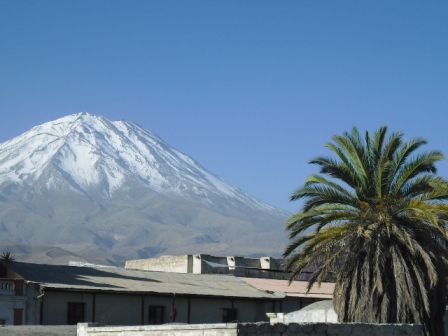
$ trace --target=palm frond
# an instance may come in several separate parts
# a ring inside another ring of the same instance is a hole
[[[448,235],[446,229],[448,225],[448,180],[436,175],[436,163],[444,157],[440,151],[416,153],[427,141],[419,138],[404,142],[402,133],[394,133],[387,137],[387,127],[381,127],[372,136],[367,131],[362,139],[357,129],[333,137],[327,147],[337,158],[319,157],[309,162],[320,166],[320,174],[311,175],[300,188],[292,194],[291,200],[303,200],[302,210],[290,218],[287,225],[291,241],[283,253],[287,260],[287,269],[291,271],[291,281],[300,275],[305,268],[312,265],[314,270],[308,284],[308,290],[314,284],[335,277],[334,305],[340,321],[382,323],[421,323],[427,335],[443,335],[443,316],[446,300],[446,275],[448,271]]]

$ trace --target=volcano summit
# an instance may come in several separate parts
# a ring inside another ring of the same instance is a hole
[[[20,259],[44,262],[63,263],[69,260],[76,260],[116,264],[130,258],[142,258],[160,254],[208,253],[221,254],[277,254],[281,252],[285,241],[284,224],[288,214],[255,199],[206,170],[190,157],[174,149],[157,136],[134,123],[125,121],[112,121],[86,113],[77,113],[37,126],[19,136],[0,144],[0,249],[13,251]]]

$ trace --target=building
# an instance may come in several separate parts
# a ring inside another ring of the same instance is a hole
[[[267,292],[283,293],[286,296],[282,299],[275,303],[279,306],[271,312],[290,313],[301,309],[317,301],[332,299],[335,285],[334,283],[327,282],[323,282],[319,285],[315,283],[308,292],[308,281],[294,281],[290,283],[288,280],[269,279],[257,278],[242,278],[241,279],[254,287]]]
[[[288,313],[302,308],[311,303],[321,300],[332,298],[334,289],[334,283],[325,282],[318,286],[314,285],[308,293],[307,289],[308,285],[307,278],[308,280],[313,269],[307,268],[299,277],[300,281],[293,281],[290,285],[289,280],[291,274],[286,271],[286,263],[284,259],[268,257],[252,258],[237,256],[214,256],[206,254],[194,254],[196,255],[163,256],[145,259],[129,260],[125,262],[125,269],[168,272],[177,273],[208,274],[230,274],[238,277],[249,284],[263,291],[270,292],[280,293],[284,295],[284,299],[278,300],[272,308],[271,312],[279,312]]]
[[[200,274],[230,274],[242,277],[279,279],[289,279],[290,273],[285,270],[286,264],[284,259],[274,258],[268,256],[257,258],[250,258],[238,256],[214,256],[206,254],[188,254],[190,255],[170,256],[163,256],[145,259],[130,260],[126,261],[125,268],[152,271]],[[307,280],[309,277],[309,271],[305,270],[300,276],[300,280]]]
[[[214,257],[206,255],[190,255],[178,257],[165,256],[144,261],[128,261],[125,268],[87,264],[75,266],[48,265],[18,262],[0,263],[0,322],[4,324],[39,324],[50,325],[73,324],[80,322],[96,322],[107,325],[135,325],[158,324],[174,322],[187,323],[212,323],[236,321],[245,322],[266,321],[268,312],[287,313],[301,308],[315,301],[331,298],[334,284],[324,283],[321,287],[315,286],[307,293],[307,281],[294,281],[290,286],[287,280],[267,278],[269,274],[276,276],[281,272],[268,273],[276,261],[236,257]],[[227,260],[227,267],[222,267],[222,260]],[[258,274],[263,274],[260,278],[252,277]]]
[[[108,325],[134,325],[159,324],[171,322],[192,323],[206,323],[238,321],[262,321],[267,319],[266,312],[272,311],[277,302],[286,296],[281,293],[267,292],[254,287],[239,278],[228,275],[202,274],[187,274],[128,270],[121,268],[102,268],[50,265],[15,262],[2,264],[3,276],[0,283],[9,284],[0,299],[0,318],[7,324],[42,324],[49,325],[72,324],[80,322],[97,322]]]
[[[24,294],[24,281],[9,273],[7,267],[0,263],[0,325],[19,325],[23,323],[23,318],[26,305],[26,300]]]

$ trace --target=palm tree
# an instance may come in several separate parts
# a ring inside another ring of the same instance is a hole
[[[1,262],[10,263],[14,261],[15,261],[15,257],[12,253],[11,251],[3,251],[0,256],[0,260]]]
[[[306,180],[304,186],[293,193],[290,200],[303,200],[302,210],[290,218],[287,225],[290,235],[290,243],[283,255],[288,258],[288,268],[292,273],[291,281],[307,266],[313,265],[315,270],[309,282],[309,287],[331,277],[335,279],[334,307],[341,322],[391,323],[412,323],[423,324],[426,335],[444,335],[443,326],[446,298],[446,276],[448,269],[447,236],[445,228],[448,218],[448,205],[444,203],[448,196],[448,181],[436,175],[435,163],[444,158],[439,151],[431,151],[418,154],[416,152],[426,141],[418,138],[405,142],[401,133],[394,133],[386,138],[387,128],[383,127],[377,130],[372,137],[367,131],[362,138],[356,128],[349,133],[333,137],[327,147],[336,154],[336,158],[320,157],[309,162],[320,166],[320,174],[312,175]]]

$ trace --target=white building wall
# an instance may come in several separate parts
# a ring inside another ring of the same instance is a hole
[[[44,299],[40,297],[39,286],[31,284],[24,285],[25,302],[24,319],[24,324],[33,325],[40,324],[40,316],[41,300]]]
[[[138,336],[171,336],[175,335],[194,336],[202,336],[206,335],[221,336],[267,336],[290,335],[313,336],[340,335],[358,335],[381,336],[387,335],[416,336],[423,336],[423,329],[421,325],[402,324],[392,324],[336,323],[286,324],[278,323],[272,326],[268,323],[256,324],[228,323],[230,324],[207,324],[185,325],[140,326],[128,327],[112,327],[90,326],[87,324],[78,324],[77,333],[78,336],[108,336],[115,335]]]
[[[126,261],[125,266],[126,269],[134,269],[150,271],[158,271],[180,273],[189,273],[189,255],[182,255],[180,256],[162,256],[154,258],[144,259],[130,260]]]

